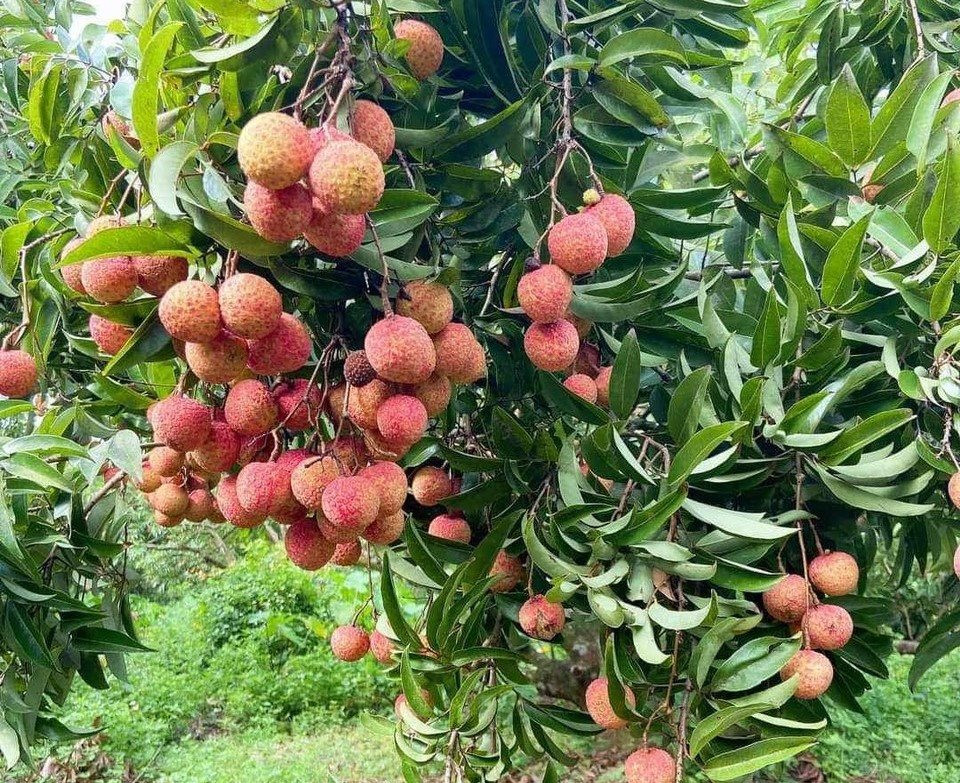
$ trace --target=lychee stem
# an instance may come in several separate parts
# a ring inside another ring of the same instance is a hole
[[[389,296],[390,273],[385,254],[384,254],[376,228],[369,214],[365,216],[368,229],[371,233],[382,267],[382,279],[380,289],[383,310],[385,315],[389,317],[393,315],[393,311]]]

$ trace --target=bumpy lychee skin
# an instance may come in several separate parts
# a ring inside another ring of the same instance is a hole
[[[336,545],[355,542],[359,539],[359,534],[355,531],[337,527],[332,524],[322,516],[322,512],[317,512],[317,520],[319,528],[325,538]]]
[[[156,403],[153,408],[150,419],[153,429],[155,439],[161,443],[182,452],[191,451],[201,446],[207,439],[211,431],[212,413],[210,408],[192,399],[179,395],[171,395]]]
[[[550,602],[542,594],[537,594],[528,599],[521,607],[519,611],[519,618],[520,626],[527,635],[540,640],[547,641],[551,640],[562,631],[565,623],[565,615],[562,605]]]
[[[298,183],[278,190],[269,189],[251,180],[245,188],[243,200],[245,213],[254,229],[261,237],[273,242],[282,243],[291,241],[304,232],[313,215],[312,197],[307,189]]]
[[[598,396],[597,383],[586,374],[577,373],[570,376],[564,380],[564,385],[568,390],[591,403],[596,403]]]
[[[429,524],[427,532],[433,537],[464,544],[468,544],[472,537],[472,531],[465,519],[445,514],[441,514],[433,519]]]
[[[564,370],[570,366],[576,358],[579,347],[579,339],[575,327],[567,321],[561,320],[549,323],[532,323],[524,337],[524,350],[531,362],[540,369],[553,372]]]
[[[142,474],[141,479],[136,485],[138,490],[145,494],[153,493],[162,483],[162,477],[151,467],[147,461],[144,461],[142,465]]]
[[[240,437],[223,421],[212,421],[207,439],[195,449],[190,452],[190,457],[197,466],[204,470],[217,473],[224,472],[237,462],[240,448]]]
[[[952,475],[948,482],[947,493],[950,500],[956,509],[960,509],[960,471]]]
[[[436,372],[426,381],[411,388],[411,392],[424,406],[430,419],[437,416],[448,408],[452,395],[452,385],[450,379]]]
[[[217,504],[222,514],[229,523],[239,528],[254,528],[265,521],[266,516],[251,512],[244,508],[237,496],[236,484],[237,476],[225,476],[217,486]]]
[[[556,264],[547,264],[522,276],[517,287],[518,302],[526,314],[533,321],[546,323],[561,320],[568,308],[572,299],[572,283],[568,274]]]
[[[312,340],[304,324],[297,317],[283,312],[275,329],[264,337],[248,342],[248,368],[259,375],[275,375],[295,372],[306,364],[312,352]]]
[[[154,521],[162,527],[167,528],[175,527],[181,524],[183,520],[183,516],[173,516],[167,515],[155,509],[153,511]]]
[[[349,352],[344,361],[344,377],[348,383],[357,388],[362,388],[376,379],[376,372],[370,364],[364,351],[359,350]]]
[[[315,147],[305,126],[293,117],[276,112],[267,112],[254,117],[243,127],[238,140],[237,153],[240,166],[246,176],[264,187],[277,190],[287,187],[299,181],[306,173],[312,160]]]
[[[134,256],[132,260],[137,271],[138,283],[141,289],[156,297],[161,297],[175,284],[186,280],[188,276],[188,263],[186,258],[178,257],[152,256]]]
[[[584,274],[596,270],[606,258],[608,249],[606,229],[599,219],[587,213],[574,213],[563,218],[550,229],[547,239],[550,256],[553,262],[572,275]]]
[[[625,775],[627,783],[674,783],[676,776],[676,764],[672,756],[664,750],[659,748],[643,747],[632,753],[625,762]]]
[[[161,298],[158,311],[160,320],[167,332],[174,338],[188,342],[210,342],[221,332],[220,310],[217,291],[207,284],[197,280],[187,280],[174,284]]]
[[[819,604],[813,607],[803,616],[802,623],[810,647],[814,649],[833,650],[842,648],[852,637],[854,628],[852,618],[846,610],[839,606],[828,604]]]
[[[65,284],[74,291],[81,294],[87,294],[82,282],[82,263],[77,263],[66,266],[60,267],[60,272]],[[84,239],[78,236],[68,241],[62,249],[60,257],[62,259],[78,246],[83,243]]]
[[[395,145],[395,130],[393,122],[387,112],[379,105],[367,100],[359,100],[355,102],[351,123],[351,134],[355,140],[371,148],[377,155],[382,162],[387,161],[393,153]]]
[[[444,48],[442,39],[438,32],[431,26],[421,21],[412,19],[405,19],[394,26],[394,33],[397,39],[409,41],[411,45],[404,55],[411,73],[419,80],[427,79],[438,70],[443,60]]]
[[[434,282],[420,280],[407,283],[397,299],[396,309],[400,315],[412,318],[419,322],[430,335],[436,334],[451,322],[453,315],[453,300],[449,289],[444,285]]]
[[[384,192],[385,180],[382,164],[376,153],[364,144],[351,140],[329,142],[316,156],[310,166],[309,175],[310,187],[322,211],[355,215],[369,212],[375,208]]]
[[[331,564],[343,567],[352,566],[358,563],[362,553],[362,548],[359,541],[345,543],[336,545],[333,554],[330,559]]]
[[[409,317],[394,314],[372,325],[365,338],[364,348],[368,360],[380,378],[398,383],[409,384],[418,384],[427,380],[433,372],[437,363],[437,355],[429,334],[419,322]]]
[[[377,412],[382,404],[394,394],[392,386],[376,378],[375,380],[358,389],[353,390],[347,404],[349,418],[357,426],[367,430],[375,430],[377,426]]]
[[[305,379],[298,378],[282,383],[274,389],[273,393],[279,412],[280,421],[284,423],[284,428],[291,432],[302,431],[309,428],[319,415],[322,401],[322,394],[318,385]]]
[[[399,511],[402,507],[407,495],[408,485],[405,473],[401,467],[395,463],[386,461],[379,461],[361,470],[359,474],[362,478],[372,483],[375,487],[380,500],[379,514],[391,514]]]
[[[255,340],[266,336],[275,330],[280,322],[282,311],[282,300],[280,294],[270,282],[258,275],[247,273],[239,273],[231,276],[219,286],[219,306],[224,325],[231,332],[237,336],[250,340]]]
[[[95,314],[91,314],[88,324],[91,337],[102,353],[112,356],[118,353],[135,331],[131,328],[111,321]]]
[[[331,649],[335,657],[346,662],[354,662],[359,660],[369,651],[370,641],[366,632],[359,628],[352,626],[340,626],[333,631],[330,638]]]
[[[812,585],[827,596],[841,596],[856,592],[859,580],[859,568],[855,559],[846,552],[826,552],[818,556],[811,561],[808,568],[809,575]]]
[[[201,522],[219,514],[215,498],[209,490],[204,488],[200,488],[189,491],[188,496],[189,500],[188,505],[184,512],[184,518],[193,522]]]
[[[809,605],[808,588],[806,581],[800,575],[790,574],[761,595],[764,607],[769,615],[775,619],[787,623],[798,622],[807,610]]]
[[[797,652],[795,656],[784,666],[780,673],[781,679],[785,681],[794,675],[798,675],[798,682],[794,695],[797,699],[806,700],[815,699],[822,695],[829,687],[833,679],[834,669],[829,659],[821,653],[808,649],[804,649]]]
[[[206,343],[197,343],[189,342],[185,344],[185,355],[187,364],[198,378],[209,383],[227,383],[242,375],[246,368],[248,351],[246,341],[223,330],[217,337]]]
[[[273,513],[277,507],[284,491],[283,481],[289,486],[289,475],[278,469],[276,462],[251,462],[242,468],[236,477],[236,490],[238,499],[243,507],[249,512],[266,517]]]
[[[425,433],[428,425],[428,415],[426,409],[420,400],[413,396],[397,394],[390,397],[377,408],[377,428],[380,433],[388,442],[406,445],[411,445],[421,439]]]
[[[127,299],[137,287],[138,281],[136,268],[131,258],[127,256],[118,256],[91,260],[83,262],[81,270],[81,282],[87,294],[100,303],[115,303]]]
[[[604,406],[609,406],[609,386],[613,367],[602,367],[594,380],[597,387],[597,403]]]
[[[632,240],[635,229],[635,214],[633,208],[625,198],[616,194],[605,194],[597,204],[586,208],[585,213],[594,217],[602,224],[606,232],[607,240],[607,257],[616,257],[625,251]]]
[[[491,584],[490,591],[494,593],[502,593],[512,591],[526,576],[526,570],[518,559],[504,550],[497,553],[489,573],[490,577],[497,577],[497,581]]]
[[[392,640],[384,634],[375,629],[370,635],[369,639],[370,645],[370,651],[373,656],[379,663],[384,664],[392,663],[392,656],[395,649],[395,646]]]
[[[168,516],[182,516],[189,505],[189,497],[187,492],[183,487],[172,484],[162,484],[150,495],[149,500],[151,507]]]
[[[351,140],[353,136],[341,130],[333,124],[329,122],[321,126],[309,129],[309,134],[313,148],[313,153],[314,157],[328,144],[333,141]]]
[[[606,729],[611,730],[622,729],[628,725],[628,721],[616,714],[610,702],[609,685],[607,678],[596,678],[588,685],[585,695],[585,702],[587,710],[594,722]],[[635,707],[635,697],[631,689],[626,688],[624,692],[624,700],[631,708]]]
[[[285,550],[290,560],[299,567],[305,570],[317,570],[327,564],[332,556],[336,546],[325,538],[314,520],[310,519],[304,519],[289,526],[286,531],[284,539]]]
[[[224,406],[225,420],[234,431],[241,435],[254,436],[266,433],[278,423],[278,409],[269,390],[261,381],[246,379],[235,384],[228,393]]]
[[[373,544],[384,546],[394,543],[402,536],[406,523],[406,517],[402,510],[389,513],[379,513],[377,517],[361,534],[364,539]]]
[[[322,493],[321,506],[324,515],[333,526],[340,528],[358,532],[362,531],[374,521],[379,511],[379,497],[374,486],[359,476],[348,476],[335,478]]]
[[[291,489],[296,500],[308,509],[317,510],[321,508],[323,493],[330,483],[341,475],[340,469],[335,459],[328,455],[321,458],[311,457],[301,462],[291,473]]]
[[[432,337],[437,358],[436,371],[456,384],[470,384],[486,376],[486,357],[482,346],[467,326],[461,323],[452,322]]]
[[[184,454],[167,446],[157,446],[152,449],[148,455],[148,462],[151,468],[161,477],[171,477],[180,472],[184,465]]]
[[[365,216],[361,214],[343,214],[315,209],[303,231],[304,236],[310,244],[320,252],[335,258],[347,257],[356,252],[362,244],[366,227]]]
[[[416,501],[421,505],[427,507],[436,506],[442,499],[454,494],[452,479],[441,469],[433,466],[426,466],[417,471],[411,482],[411,491]]]

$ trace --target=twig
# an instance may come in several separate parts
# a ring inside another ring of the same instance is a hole
[[[485,300],[481,309],[478,314],[478,317],[483,317],[486,313],[491,305],[494,292],[500,275],[505,265],[512,257],[508,249],[503,253],[492,274]]]
[[[115,487],[123,481],[126,476],[125,471],[119,471],[108,480],[100,490],[93,494],[83,508],[83,515],[88,514],[98,502],[102,499]]]
[[[376,249],[382,265],[382,274],[383,278],[381,284],[380,289],[383,311],[386,316],[391,316],[393,312],[389,296],[389,290],[390,274],[385,255],[382,249],[379,237],[372,219],[369,214],[366,217],[367,226],[373,238]]]
[[[688,677],[685,684],[684,695],[680,710],[680,716],[678,724],[678,728],[676,764],[676,774],[675,783],[681,783],[683,776],[684,762],[687,756],[687,728],[690,700],[693,689],[692,680]]]
[[[921,60],[925,55],[925,46],[923,32],[917,4],[916,0],[907,0],[907,4],[910,11],[916,42],[916,53],[913,61]]]

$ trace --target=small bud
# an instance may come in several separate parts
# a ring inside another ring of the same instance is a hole
[[[602,197],[596,188],[591,188],[583,192],[583,201],[585,205],[590,206],[599,203]]]
[[[541,267],[542,263],[534,256],[530,256],[525,260],[524,265],[524,275],[529,273],[535,271]]]

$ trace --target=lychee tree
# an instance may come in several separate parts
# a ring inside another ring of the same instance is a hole
[[[142,650],[125,600],[130,501],[143,492],[158,525],[225,524],[281,536],[291,561],[310,570],[360,564],[370,571],[370,600],[329,641],[344,662],[370,653],[398,676],[397,720],[389,723],[407,780],[443,765],[445,779],[497,780],[514,767],[543,760],[545,781],[572,761],[562,738],[628,727],[637,745],[623,772],[630,783],[678,782],[694,764],[714,781],[734,780],[811,747],[834,709],[854,709],[894,646],[893,606],[873,588],[953,561],[958,464],[954,455],[960,330],[951,309],[959,267],[960,171],[957,11],[945,2],[775,4],[729,0],[665,2],[482,1],[138,3],[108,28],[75,25],[81,4],[21,2],[3,21],[0,283],[5,333],[0,359],[3,503],[0,518],[3,677],[0,750],[11,767],[39,740],[76,737],[56,717],[76,675],[98,689],[124,674],[125,653]],[[960,641],[953,575],[914,658],[912,682]],[[565,658],[576,689],[536,688],[544,651],[581,632],[594,659]],[[893,576],[874,567],[879,550],[893,553]]]

